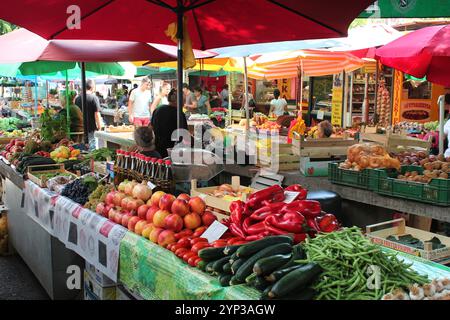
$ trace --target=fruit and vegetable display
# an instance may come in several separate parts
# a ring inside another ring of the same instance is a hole
[[[362,144],[355,144],[348,148],[347,158],[344,162],[340,163],[339,167],[343,169],[349,169],[359,171],[364,169],[393,168],[399,170],[401,165],[400,161],[396,158],[391,157],[386,151],[385,148],[379,145],[371,143],[364,143]]]
[[[49,179],[45,182],[46,187],[50,190],[56,192],[60,194],[67,184],[76,179],[77,177],[71,174],[67,174],[61,173]]]
[[[18,163],[16,169],[19,173],[24,174],[27,172],[29,166],[43,165],[47,165],[56,164],[55,161],[49,158],[35,155],[32,155],[28,156],[24,155],[24,156],[17,159]],[[57,169],[56,167],[53,169]]]
[[[84,203],[84,207],[89,209],[92,211],[96,211],[98,205],[106,200],[106,197],[109,192],[113,191],[114,187],[110,184],[101,184],[97,186],[97,188],[89,195],[88,202]]]
[[[439,121],[431,121],[433,122],[428,122],[423,124],[424,129],[428,131],[437,131],[439,127]]]
[[[245,240],[250,241],[258,240],[270,235],[283,235],[292,234],[294,239],[294,243],[298,243],[304,240],[308,235],[313,236],[319,232],[331,232],[337,230],[340,226],[335,216],[322,211],[320,202],[312,200],[306,200],[307,194],[307,190],[298,185],[293,185],[285,189],[278,185],[275,185],[251,194],[246,202],[240,201],[235,201],[231,203],[230,208],[231,213],[229,218],[222,221],[229,229],[232,234]],[[295,198],[289,203],[285,203],[285,191],[296,192]]]
[[[80,154],[80,150],[65,146],[59,146],[54,150],[50,153],[50,157],[55,161],[59,163],[68,160],[77,160],[77,158]]]
[[[16,129],[12,131],[0,131],[0,137],[5,137],[7,138],[11,137],[20,138],[24,138],[27,134],[27,132],[22,130]]]
[[[385,294],[382,298],[382,300],[450,300],[450,278],[443,278],[441,279],[435,279],[431,282],[422,285],[416,284],[409,286],[407,290],[400,289],[396,289],[389,293]]]
[[[62,191],[60,196],[64,196],[79,204],[84,205],[88,200],[89,195],[97,188],[97,180],[92,176],[85,176],[87,177],[82,177],[71,182],[66,185]]]
[[[397,176],[397,179],[416,182],[425,183],[430,183],[434,179],[449,179],[450,169],[450,158],[445,158],[442,154],[438,156],[431,155],[424,158],[414,156],[408,157],[403,157],[403,163],[407,164],[414,160],[412,164],[421,167],[409,167],[409,170],[404,173]]]
[[[111,149],[109,148],[100,148],[92,151],[87,155],[85,157],[86,160],[103,161],[107,161],[108,159],[112,160],[116,159],[115,158],[116,153]]]
[[[267,121],[260,125],[257,125],[256,127],[261,130],[277,130],[281,129],[281,125],[276,122],[272,121]]]
[[[410,265],[400,261],[395,253],[382,252],[381,247],[370,242],[361,232],[358,227],[344,228],[338,231],[326,234],[319,234],[313,239],[309,239],[302,244],[308,259],[297,260],[298,263],[317,263],[323,271],[312,288],[317,292],[316,300],[379,300],[386,294],[398,289],[405,289],[415,283],[422,285],[428,283],[428,278],[412,270]],[[368,271],[370,266],[377,266],[381,274],[380,288],[369,289],[368,285],[371,275]]]
[[[8,133],[13,132],[17,135],[9,135],[15,137],[20,137],[20,134],[22,134],[22,130],[18,130],[27,124],[25,123],[19,119],[14,117],[8,117],[6,118],[0,118],[0,132],[1,130],[3,136],[8,136]]]
[[[390,121],[390,94],[384,79],[381,79],[379,83],[378,92],[377,96],[378,96],[376,108],[376,113],[378,117],[378,124],[384,127],[388,126]]]
[[[237,190],[233,189],[232,185],[227,184],[223,184],[219,186],[212,192],[206,194],[208,194],[215,197],[222,198],[226,200],[234,201],[240,199],[243,194],[247,194],[251,193],[251,188],[245,187],[239,187]]]

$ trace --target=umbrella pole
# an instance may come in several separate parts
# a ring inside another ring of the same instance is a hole
[[[184,13],[182,10],[183,6],[182,1],[178,0],[177,21],[177,37],[178,41],[177,60],[177,127],[179,130],[180,126],[181,112],[183,105],[183,93],[182,89],[183,79],[183,38],[184,30],[183,19]]]
[[[38,76],[35,76],[35,97],[34,102],[35,112],[35,116],[39,115],[38,114]]]
[[[228,108],[229,124],[230,126],[233,124],[232,117],[232,101],[231,84],[232,80],[231,82],[232,73],[230,72],[227,78],[228,78]]]
[[[88,125],[87,121],[88,115],[87,110],[86,99],[87,101],[86,86],[86,69],[85,62],[81,62],[81,82],[82,90],[81,94],[82,108],[83,116],[84,136],[84,141],[87,145],[89,143],[88,130]]]
[[[246,57],[244,57],[244,71],[245,93],[246,99],[245,103],[246,121],[246,129],[248,132],[249,128],[249,102],[248,83],[248,73],[247,66]]]
[[[69,100],[68,81],[68,72],[69,71],[65,70],[65,91],[66,109],[67,127],[68,136],[70,139],[70,119],[69,104]]]
[[[444,154],[445,150],[444,145],[444,141],[445,137],[444,132],[444,128],[445,118],[444,120],[445,112],[445,96],[441,95],[438,100],[439,106],[439,154]]]

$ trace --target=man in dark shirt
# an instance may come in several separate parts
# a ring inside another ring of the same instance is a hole
[[[177,94],[175,89],[172,89],[168,96],[169,105],[163,105],[156,109],[152,117],[151,122],[152,127],[155,134],[155,142],[156,150],[160,153],[163,158],[168,156],[167,148],[174,148],[175,142],[171,140],[172,134],[177,128]],[[188,129],[187,121],[184,112],[180,109],[180,129]]]
[[[96,146],[94,132],[101,129],[102,123],[100,112],[100,103],[98,98],[95,94],[95,82],[90,79],[86,81],[86,92],[87,124],[89,147],[90,150],[95,150]],[[82,109],[82,100],[81,95],[77,95],[79,96],[75,99],[75,104]]]

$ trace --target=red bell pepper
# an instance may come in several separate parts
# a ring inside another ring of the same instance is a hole
[[[270,233],[268,234],[275,235],[285,235],[290,233],[288,231],[282,230],[271,225],[270,224],[266,224],[266,230]]]
[[[279,202],[284,200],[284,191],[282,187],[278,185],[275,185],[259,191],[258,191],[254,193],[249,196],[247,204],[248,204],[249,208],[256,209],[257,209],[264,205],[262,201],[268,201]]]
[[[289,232],[295,233],[299,233],[304,232],[303,225],[305,221],[304,217],[300,214],[296,212],[290,212],[280,216],[275,216],[273,215],[266,218],[265,222],[266,226],[270,225],[282,230]]]
[[[295,201],[289,205],[293,210],[298,210],[304,217],[308,219],[318,217],[321,213],[321,206],[319,202],[314,200],[298,200],[300,201]]]
[[[311,231],[315,231],[315,233],[319,232],[320,230],[320,228],[314,218],[308,218],[307,217],[306,222],[310,230]]]
[[[307,235],[306,233],[296,233],[298,234],[294,234],[294,238],[293,240],[294,244],[297,244],[304,241],[306,239]]]
[[[252,235],[257,235],[262,233],[267,230],[263,220],[259,222],[249,226],[246,231],[247,234]]]
[[[305,200],[307,196],[308,191],[298,184],[295,184],[285,188],[285,191],[290,191],[297,192],[300,194],[293,200]]]
[[[246,236],[244,232],[239,225],[237,225],[233,223],[231,223],[229,227],[230,232],[232,233],[236,236],[241,238],[245,238]]]
[[[325,214],[325,215],[318,217],[314,218],[318,226],[322,232],[331,232],[336,230],[339,228],[339,224],[336,218],[333,214]]]
[[[291,185],[285,188],[286,191],[293,191],[297,192],[303,189],[303,187],[299,184],[294,184],[292,185]]]
[[[276,203],[272,203],[266,206],[260,208],[252,213],[251,217],[253,220],[257,220],[261,221],[265,219],[268,215],[273,214],[278,214],[281,210],[286,204],[282,202],[278,202]]]
[[[248,241],[254,241],[259,240],[265,237],[264,236],[263,234],[254,234],[256,235],[251,235],[246,237],[245,240]]]

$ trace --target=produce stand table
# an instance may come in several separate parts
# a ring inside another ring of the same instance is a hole
[[[42,226],[32,219],[26,214],[25,209],[22,205],[24,182],[20,175],[2,161],[0,161],[0,174],[6,178],[3,180],[4,186],[4,202],[8,209],[8,220],[9,238],[12,245],[35,275],[48,294],[53,299],[74,299],[80,294],[80,290],[69,290],[66,283],[68,274],[66,273],[69,266],[76,265],[82,268],[84,264],[84,260],[74,252],[68,249],[56,238],[50,235]]]
[[[128,232],[122,240],[120,250],[119,277],[120,281],[129,290],[145,299],[184,300],[198,300],[202,299],[213,300],[248,300],[259,299],[260,294],[256,290],[245,285],[241,285],[228,287],[221,287],[217,277],[213,277],[195,268],[189,266],[183,262],[171,252],[135,234]]]
[[[383,208],[435,219],[441,221],[450,222],[450,211],[448,207],[441,207],[419,202],[385,196],[380,195],[374,192],[345,186],[333,184],[329,181],[327,177],[305,177],[298,171],[292,171],[290,172],[280,172],[285,178],[283,181],[283,185],[300,184],[311,190],[329,190],[338,193],[344,199]],[[233,175],[237,175],[250,178],[254,176],[258,168],[251,166],[225,165],[224,171]]]
[[[133,137],[133,132],[117,132],[113,133],[104,131],[97,131],[93,134],[98,141],[98,147],[100,148],[105,147],[117,149],[122,148],[126,148],[135,145]]]

